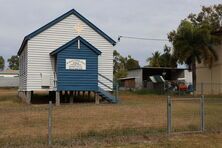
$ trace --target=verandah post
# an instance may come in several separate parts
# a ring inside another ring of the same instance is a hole
[[[99,104],[99,96],[97,92],[95,92],[95,104]]]
[[[74,104],[73,103],[74,98],[73,91],[70,91],[70,104]]]
[[[61,95],[60,91],[56,91],[56,106],[59,106],[60,104],[60,93]]]
[[[49,101],[48,114],[48,145],[51,145],[52,143],[52,101]]]

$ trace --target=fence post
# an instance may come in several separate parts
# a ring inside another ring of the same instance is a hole
[[[51,145],[52,143],[51,139],[52,141],[52,101],[49,101],[48,114],[48,145]]]
[[[170,96],[168,96],[167,99],[167,130],[168,134],[170,134],[172,130],[172,100]]]
[[[203,89],[204,85],[202,81],[201,83],[201,96],[205,95],[204,94],[204,90]]]
[[[201,95],[200,104],[200,128],[202,132],[205,130],[205,116],[204,103],[204,95]]]
[[[116,83],[116,87],[115,90],[116,88],[115,93],[116,103],[120,102],[119,101],[118,98],[118,86],[119,88],[118,83]]]

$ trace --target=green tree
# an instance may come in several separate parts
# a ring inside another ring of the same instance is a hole
[[[177,67],[177,59],[171,54],[172,48],[167,46],[166,44],[164,47],[164,51],[162,55],[161,53],[160,60],[160,67]]]
[[[212,66],[212,62],[216,60],[217,60],[217,55],[213,48],[215,41],[214,37],[215,38],[211,33],[211,31],[208,24],[196,25],[191,22],[187,20],[183,20],[176,31],[175,30],[169,33],[168,37],[171,43],[172,42],[174,49],[173,53],[176,58],[177,58],[179,63],[183,63],[187,64],[192,71],[193,73],[193,80],[194,90],[196,87],[196,62],[200,63],[204,60],[204,63],[210,67]]]
[[[147,58],[147,60],[146,60],[149,64],[149,66],[154,67],[160,67],[161,59],[161,53],[158,51],[154,51],[156,52],[152,53],[152,57]]]
[[[18,70],[19,68],[19,60],[18,56],[10,56],[12,57],[7,60],[9,64],[9,68],[13,70]]]
[[[193,80],[194,90],[196,87],[196,62],[199,63],[203,62],[204,64],[209,66],[210,69],[213,63],[213,62],[217,60],[217,55],[214,50],[213,47],[219,43],[220,43],[222,39],[218,36],[214,36],[214,32],[217,32],[222,27],[220,24],[222,17],[222,4],[217,4],[219,5],[215,5],[207,7],[203,6],[201,10],[198,14],[195,14],[191,13],[185,20],[181,21],[181,23],[176,31],[174,30],[168,34],[168,37],[174,48],[174,54],[180,63],[186,63],[193,72]]]
[[[0,70],[4,70],[5,64],[4,58],[1,56],[0,57]]]
[[[119,53],[115,50],[114,49],[113,56],[113,60],[114,68],[114,72],[113,70],[114,77],[116,80],[120,78],[126,77],[127,75],[127,70],[136,69],[134,68],[139,68],[140,66],[138,61],[134,59],[129,55],[127,56],[129,57],[124,57]]]
[[[201,26],[206,24],[210,27],[208,29],[212,32],[217,31],[220,27],[221,29],[221,24],[220,24],[222,17],[222,4],[217,4],[219,5],[207,6],[209,7],[203,6],[202,7],[201,11],[197,14],[195,14],[191,13],[187,18],[193,25],[197,26]]]
[[[114,79],[117,80],[120,78],[123,78],[127,76],[127,70],[123,69],[119,69],[121,70],[118,70],[118,72],[114,74]]]
[[[128,55],[126,63],[126,69],[129,70],[140,68],[139,62],[131,57],[132,56]]]
[[[114,79],[116,80],[120,78],[128,76],[127,75],[127,69],[125,67],[127,59],[120,55],[120,53],[118,53],[115,49],[113,52],[113,59],[114,71],[113,69]]]
[[[164,47],[164,52],[162,53],[158,51],[157,51],[151,54],[153,55],[147,59],[148,65],[148,66],[155,67],[177,67],[177,59],[171,54],[171,50],[172,50],[170,46],[169,48],[166,44]]]

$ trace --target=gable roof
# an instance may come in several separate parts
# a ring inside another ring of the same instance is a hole
[[[89,26],[95,31],[103,37],[114,46],[116,45],[116,41],[115,41],[101,30],[93,24],[79,13],[74,9],[71,10],[64,14],[52,21],[40,28],[35,31],[24,37],[21,47],[20,46],[19,50],[17,54],[20,55],[28,40],[29,40],[35,36],[49,28],[62,20],[69,16],[73,14],[74,15],[76,16],[85,23]]]
[[[81,37],[79,36],[75,38],[63,45],[57,49],[51,52],[50,55],[53,56],[55,55],[69,46],[74,43],[78,41],[79,40],[84,44],[87,46],[94,52],[98,55],[102,54],[101,53],[101,51],[96,48],[84,39]]]

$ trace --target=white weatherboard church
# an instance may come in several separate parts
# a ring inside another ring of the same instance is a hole
[[[117,98],[107,92],[113,90],[113,52],[116,42],[75,10],[73,9],[28,35],[24,39],[18,52],[20,69],[19,80],[19,96],[28,103],[31,103],[32,94],[36,91],[48,91],[51,93],[55,94],[56,105],[60,104],[61,97],[64,92],[70,95],[70,101],[73,101],[73,95],[82,92],[94,93],[101,98],[110,102],[115,103]]]

